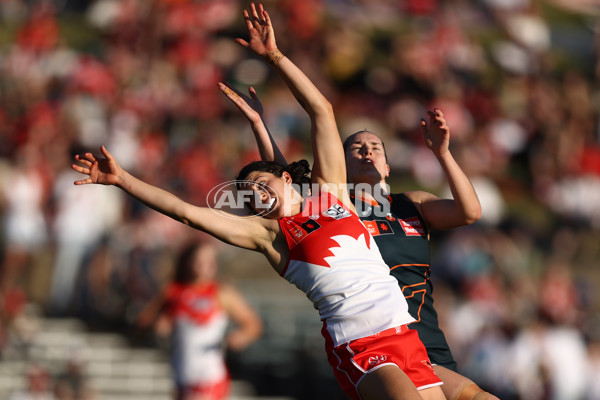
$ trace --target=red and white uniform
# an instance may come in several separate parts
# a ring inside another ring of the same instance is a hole
[[[323,323],[322,333],[325,338],[328,361],[341,388],[353,399],[359,399],[358,386],[363,378],[370,372],[387,365],[396,365],[406,373],[419,390],[443,384],[441,380],[436,376],[430,363],[424,346],[418,337],[418,333],[405,325],[416,320],[408,313],[408,305],[394,277],[385,263],[373,238],[356,214],[346,209],[338,198],[324,191],[319,195],[306,199],[302,212],[294,216],[278,218],[279,224],[285,236],[289,250],[289,261],[281,276],[304,292],[319,312]]]
[[[324,191],[320,196],[314,196],[306,199],[302,212],[290,217],[283,217],[279,219],[280,226],[285,235],[289,249],[289,262],[282,274],[284,278],[304,292],[319,312],[334,346],[412,322],[414,318],[408,313],[408,307],[395,278],[390,275],[389,267],[385,263],[373,238],[356,214],[346,209],[338,198]]]
[[[172,339],[172,364],[176,382],[179,387],[198,392],[213,391],[215,387],[226,389],[229,384],[229,375],[224,359],[223,341],[228,323],[228,319],[218,300],[218,284],[211,283],[201,286],[173,284],[168,287],[166,293],[167,311],[173,320],[174,328]]]

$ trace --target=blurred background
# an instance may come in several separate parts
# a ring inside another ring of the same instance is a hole
[[[0,399],[24,390],[53,393],[56,399],[169,399],[171,384],[165,344],[138,320],[139,313],[170,277],[175,256],[184,244],[203,235],[145,208],[116,189],[96,186],[73,187],[78,176],[70,167],[73,155],[106,145],[126,170],[201,206],[211,188],[234,177],[242,165],[259,157],[248,123],[217,89],[217,81],[227,80],[243,91],[254,85],[265,108],[264,117],[288,161],[309,156],[309,120],[280,79],[262,62],[232,40],[248,35],[240,13],[249,3],[236,0],[1,0],[0,5],[0,290]],[[421,189],[448,197],[444,176],[432,154],[423,145],[418,124],[429,108],[441,108],[451,129],[451,150],[474,184],[483,206],[483,219],[468,228],[433,233],[431,266],[440,321],[462,372],[504,400],[600,400],[600,123],[599,2],[588,0],[266,0],[280,49],[306,72],[333,104],[342,137],[365,128],[384,138],[392,173],[392,192]],[[227,356],[235,382],[233,398],[342,399],[325,359],[318,315],[302,294],[277,276],[260,255],[228,246],[219,247],[220,278],[236,284],[265,321],[265,335],[247,350]]]

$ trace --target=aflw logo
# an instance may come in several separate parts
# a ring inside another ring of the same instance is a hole
[[[271,209],[271,205],[277,200],[277,196],[271,193],[276,193],[268,185],[262,185],[257,190],[252,189],[256,184],[255,182],[243,180],[232,180],[215,186],[207,195],[206,202],[209,208],[221,212],[225,215],[235,218],[241,216],[251,216],[260,217],[268,213]]]
[[[277,194],[272,188],[264,184],[260,185],[253,181],[245,180],[232,180],[220,184],[211,189],[206,197],[206,203],[209,208],[222,213],[226,216],[234,218],[244,216],[254,216],[259,217],[267,215],[276,203],[281,203],[290,209],[294,203],[291,198],[286,201],[279,201]],[[390,204],[385,194],[390,187],[382,188],[378,186],[373,187],[365,184],[343,184],[346,190],[361,193],[372,193],[373,198],[378,202],[378,207],[372,207],[365,203],[356,204],[356,210],[359,215],[369,213],[377,217],[386,217],[390,212]],[[337,184],[307,185],[292,184],[295,190],[304,197],[318,193],[322,185],[332,188]],[[336,219],[344,218],[351,215],[339,205],[339,209],[328,209],[326,214]]]
[[[334,204],[326,211],[323,213],[337,220],[348,217],[351,215],[348,211],[341,206],[337,204]]]

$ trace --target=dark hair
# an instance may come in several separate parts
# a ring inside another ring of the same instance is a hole
[[[384,152],[384,155],[387,163],[387,153],[385,148],[385,144],[381,138],[379,136],[372,132],[366,129],[365,129],[358,131],[350,135],[344,140],[343,145],[344,154],[346,154],[348,151],[353,142],[353,138],[358,134],[363,133],[370,133],[378,137],[381,141]]]
[[[292,179],[292,183],[298,185],[301,193],[303,197],[310,194],[310,167],[308,161],[303,159],[299,161],[293,162],[285,166],[274,161],[255,161],[250,163],[241,169],[236,179],[236,186],[238,190],[241,190],[241,185],[242,181],[245,181],[250,173],[257,171],[262,172],[267,172],[279,177],[283,176],[283,172],[289,173]],[[256,212],[250,204],[246,203],[244,204],[251,212],[255,213]]]
[[[188,284],[194,281],[196,277],[195,273],[193,269],[194,258],[196,251],[202,246],[199,244],[194,242],[186,246],[177,257],[173,279],[174,282],[182,284]]]
[[[284,171],[290,174],[293,183],[300,185],[310,184],[310,167],[307,160],[300,160],[289,164],[286,166],[273,161],[254,161],[242,168],[236,179],[238,182],[238,190],[240,182],[246,180],[249,174],[256,171],[272,173],[274,175],[278,177],[282,176]]]

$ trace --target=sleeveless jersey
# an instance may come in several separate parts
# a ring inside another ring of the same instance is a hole
[[[438,316],[433,304],[432,292],[433,288],[430,279],[430,262],[429,231],[424,220],[411,200],[403,194],[392,194],[387,196],[390,205],[381,204],[374,200],[370,202],[365,202],[358,198],[353,198],[357,213],[374,238],[391,273],[397,280],[407,301],[410,314],[417,320],[409,326],[417,330],[420,338],[426,347],[432,363],[456,370],[456,365],[444,335],[438,324]]]
[[[346,209],[338,198],[326,192],[305,200],[302,212],[290,217],[279,218],[278,222],[285,236],[289,250],[289,261],[282,274],[284,278],[304,292],[319,313],[324,325],[324,333],[330,337],[335,346],[414,321],[408,312],[408,307],[395,279],[391,276],[375,242],[356,214]]]
[[[173,320],[174,326],[172,345],[172,361],[174,376],[177,383],[184,386],[210,384],[227,378],[228,372],[225,363],[222,343],[228,323],[228,319],[217,298],[219,288],[217,283],[200,286],[184,285],[173,283],[166,289],[166,300],[167,312]]]

